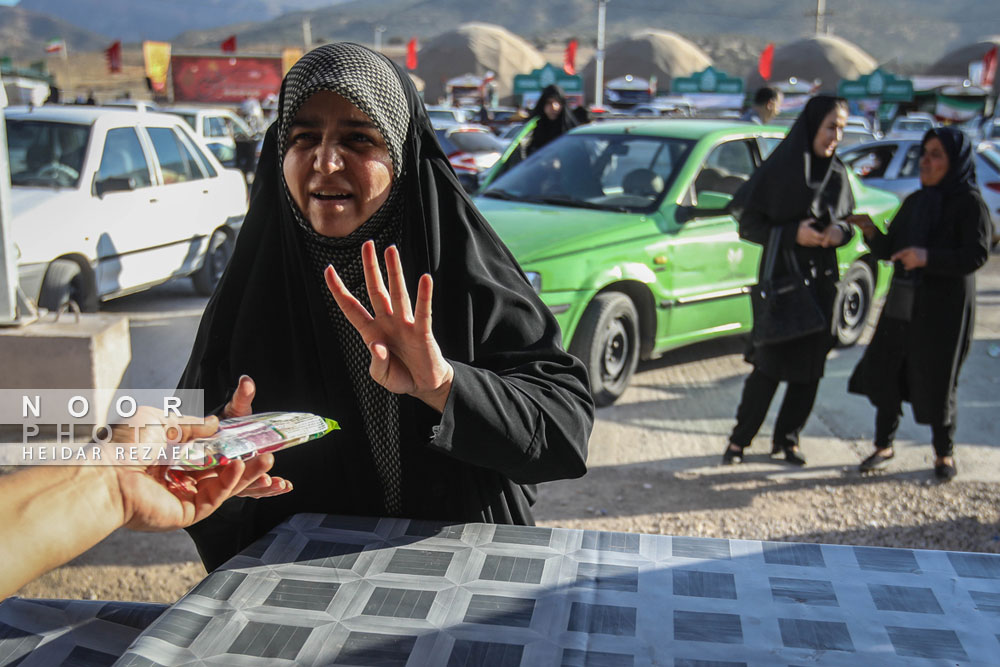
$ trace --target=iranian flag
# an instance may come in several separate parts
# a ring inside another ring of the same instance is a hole
[[[45,49],[46,53],[54,53],[65,52],[66,48],[65,42],[63,38],[57,38],[51,39],[46,43]]]

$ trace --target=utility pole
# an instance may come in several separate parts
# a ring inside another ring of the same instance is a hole
[[[303,18],[302,23],[303,40],[304,44],[304,50],[307,51],[311,50],[312,39],[311,30],[311,18]]]
[[[0,325],[16,323],[17,318],[16,301],[16,290],[18,286],[18,278],[11,231],[11,216],[10,203],[11,191],[7,144],[4,123],[0,123]],[[0,83],[0,111],[7,106],[7,100],[1,80]]]
[[[608,0],[598,0],[598,24],[597,41],[595,57],[595,105],[599,107],[603,106],[604,65],[605,55],[605,30],[606,8]]]
[[[804,16],[813,16],[815,19],[815,35],[825,34],[829,34],[829,28],[826,19],[833,14],[826,12],[826,0],[817,0],[815,14],[808,12]]]
[[[383,25],[376,25],[374,29],[374,49],[377,53],[381,51],[382,37],[382,33],[386,32],[386,27]]]

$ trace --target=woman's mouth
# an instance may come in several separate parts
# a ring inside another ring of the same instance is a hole
[[[343,201],[352,197],[352,194],[330,191],[323,191],[319,192],[312,192],[310,196],[321,201]]]

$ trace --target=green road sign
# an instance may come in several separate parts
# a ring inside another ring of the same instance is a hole
[[[533,70],[530,74],[519,74],[514,76],[513,92],[516,96],[534,92],[539,92],[549,85],[556,84],[567,94],[583,94],[583,81],[580,75],[570,75],[550,64],[546,65],[540,69]]]
[[[912,80],[899,78],[893,74],[877,69],[870,74],[861,76],[858,80],[842,80],[838,86],[838,94],[845,98],[879,98],[884,102],[903,102],[912,101],[914,92]]]
[[[732,77],[723,71],[710,67],[689,77],[675,77],[671,83],[671,93],[704,93],[743,94],[743,82],[740,78]]]

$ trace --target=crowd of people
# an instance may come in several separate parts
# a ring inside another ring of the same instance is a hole
[[[564,350],[557,322],[459,183],[437,142],[427,114],[408,74],[382,55],[355,44],[322,45],[299,60],[284,78],[275,121],[266,132],[249,209],[229,266],[204,313],[180,387],[203,390],[214,415],[228,418],[266,411],[303,411],[336,417],[342,430],[283,453],[188,476],[179,487],[170,487],[150,468],[29,470],[0,478],[0,551],[23,566],[3,574],[0,595],[89,547],[121,524],[144,530],[187,528],[210,571],[294,513],[312,512],[531,525],[536,483],[583,476],[594,412],[584,365]],[[812,408],[830,349],[838,276],[836,252],[859,226],[875,257],[896,263],[894,279],[871,344],[852,377],[850,390],[867,396],[876,408],[874,451],[859,467],[868,472],[891,461],[902,401],[911,402],[917,422],[931,425],[938,477],[954,477],[955,388],[972,336],[976,271],[989,256],[989,217],[977,190],[969,140],[951,128],[932,130],[924,137],[920,170],[922,189],[907,198],[886,232],[855,209],[845,168],[834,153],[848,116],[845,100],[821,96],[811,99],[789,133],[733,199],[742,238],[776,250],[772,276],[797,275],[826,320],[823,328],[780,343],[751,337],[747,358],[754,368],[747,378],[723,463],[738,463],[760,428],[779,383],[788,384],[774,430],[772,453],[795,465],[806,464],[798,438]],[[539,98],[529,154],[576,124],[564,98],[553,86]],[[758,95],[751,120],[766,122],[780,105],[780,96]],[[218,425],[212,417],[185,438],[211,433]],[[54,527],[50,499],[65,510]]]

